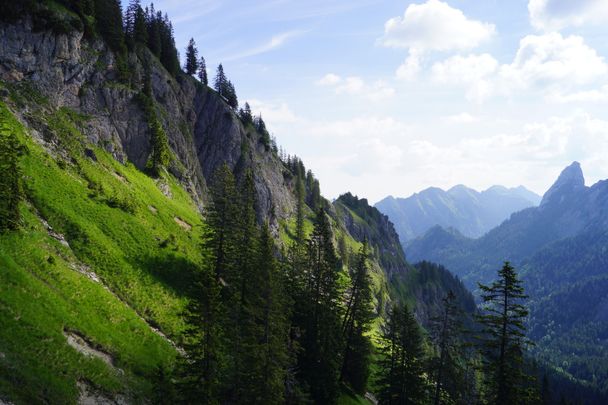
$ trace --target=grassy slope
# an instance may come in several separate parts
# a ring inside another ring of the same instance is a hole
[[[30,151],[22,160],[29,202],[22,205],[24,227],[20,232],[0,235],[0,398],[7,398],[16,403],[74,403],[78,397],[76,381],[84,381],[108,393],[122,392],[135,397],[151,395],[151,380],[158,366],[171,366],[177,353],[170,344],[151,330],[138,314],[178,341],[183,325],[179,315],[186,299],[179,293],[188,281],[188,275],[199,264],[198,243],[202,223],[196,207],[185,191],[168,175],[162,181],[171,192],[172,198],[164,196],[156,182],[130,165],[122,165],[102,150],[93,147],[97,162],[82,155],[83,144],[72,139],[83,138],[79,131],[80,118],[66,110],[43,112],[56,141],[71,152],[66,156],[51,156],[28,135],[4,104],[0,103],[0,119],[3,129],[18,134]],[[77,331],[98,347],[111,354],[118,371],[98,359],[85,357],[67,345],[63,330]],[[72,269],[84,264],[96,273],[113,293]],[[68,240],[70,249],[50,236],[41,221],[40,216]],[[187,231],[175,221],[176,216],[194,227]]]

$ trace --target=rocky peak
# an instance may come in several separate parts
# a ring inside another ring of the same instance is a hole
[[[541,206],[551,203],[555,203],[560,201],[572,194],[584,189],[585,187],[585,183],[583,173],[579,162],[575,161],[563,170],[556,181],[544,195],[541,202]]]

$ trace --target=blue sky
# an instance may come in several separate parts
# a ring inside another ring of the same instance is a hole
[[[212,76],[221,61],[229,78],[234,82],[240,102],[249,101],[255,111],[261,111],[269,128],[287,152],[299,155],[320,180],[323,194],[331,199],[348,190],[375,202],[387,195],[405,196],[430,186],[448,187],[461,183],[480,190],[495,184],[514,186],[521,184],[542,194],[565,166],[575,159],[581,162],[589,184],[608,177],[608,40],[608,0],[464,0],[438,1],[318,0],[194,1],[163,0],[155,2],[155,7],[167,12],[174,23],[177,44],[182,53],[190,37],[194,38]]]

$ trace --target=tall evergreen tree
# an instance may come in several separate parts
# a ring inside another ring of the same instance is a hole
[[[340,263],[334,249],[330,224],[326,213],[321,208],[317,215],[313,231],[308,241],[308,262],[305,269],[304,304],[305,308],[301,309],[303,316],[302,356],[299,363],[302,376],[309,386],[313,399],[318,403],[332,403],[337,399],[342,341],[341,343],[340,300],[341,294],[338,282]]]
[[[186,52],[186,61],[185,68],[186,74],[191,75],[196,74],[199,66],[198,55],[198,51],[195,42],[193,38],[191,38],[187,47]]]
[[[393,405],[401,404],[414,405],[426,403],[426,384],[423,375],[422,358],[423,354],[422,343],[423,339],[421,331],[412,313],[406,305],[400,306],[395,305],[390,312],[381,339],[378,381],[378,399],[380,404]]]
[[[18,229],[21,217],[20,215],[19,204],[23,198],[22,177],[22,172],[19,163],[19,159],[25,152],[25,148],[18,139],[14,132],[0,116],[0,173],[3,173],[0,177],[0,232]]]
[[[99,32],[113,51],[121,53],[126,51],[124,39],[122,15],[121,5],[119,0],[95,0],[95,15],[98,33]]]
[[[523,355],[529,342],[525,335],[526,328],[524,323],[528,312],[523,302],[527,297],[515,270],[508,261],[498,272],[498,279],[488,286],[479,283],[485,313],[478,316],[478,320],[483,327],[481,339],[481,349],[485,356],[486,364],[487,393],[488,401],[498,405],[530,403],[533,399],[533,392],[527,388],[530,377],[525,374],[523,367]]]
[[[217,69],[217,71],[214,82],[214,89],[222,96],[226,97],[226,93],[225,95],[226,89],[227,79],[224,72],[223,65],[220,63]]]
[[[244,106],[244,108],[239,111],[239,115],[241,119],[245,125],[253,123],[253,117],[252,113],[251,108],[248,102],[246,102]]]
[[[369,372],[369,360],[371,353],[371,342],[367,335],[370,329],[373,318],[372,295],[368,265],[368,254],[367,242],[364,242],[358,253],[354,269],[351,272],[351,284],[346,295],[347,306],[342,325],[342,334],[345,345],[341,370],[341,380],[347,382],[358,394],[365,394]]]
[[[198,75],[200,82],[204,84],[206,87],[208,84],[208,78],[205,59],[202,55],[199,62],[199,68]]]
[[[458,366],[458,360],[461,356],[460,349],[460,338],[462,326],[461,318],[462,314],[456,302],[456,297],[451,289],[442,301],[442,310],[439,316],[435,317],[431,320],[431,338],[438,351],[438,356],[432,362],[432,374],[435,380],[433,404],[438,405],[442,402],[442,390],[446,390],[450,395],[452,400],[456,400],[462,388],[458,383],[455,377]]]
[[[227,164],[224,164],[216,170],[210,191],[211,193],[211,203],[208,208],[206,214],[207,221],[212,231],[211,246],[214,262],[213,267],[216,278],[223,284],[227,284],[223,278],[233,272],[235,251],[237,250],[237,219],[239,214],[236,199],[237,194],[234,176]]]
[[[222,317],[220,297],[220,286],[213,267],[215,262],[214,252],[217,248],[216,233],[209,229],[205,228],[202,244],[203,260],[203,265],[195,274],[190,293],[191,298],[186,313],[187,326],[184,335],[184,346],[187,356],[182,359],[180,381],[180,399],[185,403],[220,404],[220,380],[223,368],[222,359],[224,351],[223,342]]]
[[[147,45],[151,52],[160,59],[161,51],[160,22],[157,18],[157,15],[152,2],[150,6],[146,8],[147,41]]]
[[[288,316],[287,301],[284,292],[284,280],[278,269],[277,262],[274,256],[274,242],[267,225],[264,225],[260,234],[256,270],[248,282],[253,286],[247,308],[247,314],[250,320],[251,334],[248,339],[244,341],[244,350],[246,366],[243,376],[247,389],[244,394],[244,403],[261,404],[284,404],[285,382],[286,374],[289,358],[287,345],[288,341]]]

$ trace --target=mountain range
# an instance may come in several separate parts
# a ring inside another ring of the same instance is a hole
[[[410,241],[406,246],[406,252],[410,260],[430,260],[444,265],[461,278],[469,288],[475,290],[478,282],[488,283],[493,279],[496,271],[504,261],[510,261],[521,272],[525,288],[531,299],[530,336],[539,343],[536,350],[539,357],[561,365],[568,374],[589,384],[599,384],[600,390],[607,392],[605,382],[608,375],[608,319],[607,314],[608,305],[608,180],[601,181],[586,187],[580,163],[574,162],[562,171],[559,177],[543,197],[539,206],[528,208],[514,214],[507,220],[478,239],[469,238],[454,229],[446,229],[436,226],[420,238]]]
[[[481,236],[505,220],[513,213],[539,204],[541,197],[523,187],[509,188],[501,186],[493,186],[481,192],[474,190],[463,185],[457,185],[446,191],[435,187],[428,188],[407,198],[387,197],[375,204],[378,209],[389,217],[394,224],[402,242],[405,243],[422,235],[434,226],[440,226],[444,228],[453,228],[465,236],[474,238]]]

